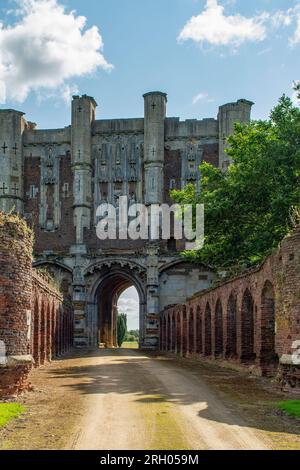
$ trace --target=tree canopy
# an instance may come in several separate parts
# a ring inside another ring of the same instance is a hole
[[[203,248],[196,252],[185,252],[188,258],[219,268],[226,268],[237,265],[245,267],[260,263],[277,245],[290,229],[291,219],[291,212],[300,206],[300,109],[294,106],[289,98],[283,96],[272,111],[269,119],[264,121],[254,121],[249,124],[236,124],[234,134],[228,140],[229,145],[227,152],[233,162],[226,173],[204,162],[201,166],[201,195],[196,194],[194,185],[189,185],[182,190],[171,192],[174,201],[183,204],[205,203],[205,243]],[[297,91],[300,93],[300,84]]]

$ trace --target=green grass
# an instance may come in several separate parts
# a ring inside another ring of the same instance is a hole
[[[286,413],[287,415],[298,418],[300,419],[300,400],[286,400],[288,401],[283,401],[278,403],[278,407]]]
[[[16,418],[25,411],[25,409],[21,404],[15,403],[0,403],[0,427],[2,427],[6,425],[9,421]]]
[[[125,342],[122,344],[122,348],[129,349],[138,349],[139,347],[139,346],[138,342]]]

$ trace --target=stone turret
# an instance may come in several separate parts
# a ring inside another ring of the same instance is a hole
[[[24,118],[24,113],[13,110],[0,110],[0,211],[8,212],[14,210],[23,215],[24,205],[23,163],[22,140],[23,133],[26,126],[26,122]]]
[[[91,220],[92,196],[91,188],[92,176],[92,124],[95,119],[95,115],[97,104],[93,98],[86,95],[80,97],[74,95],[72,105],[72,166],[74,177],[74,223],[76,227],[76,244],[83,244],[83,228],[90,228]]]
[[[165,124],[166,113],[167,95],[161,92],[151,92],[144,95],[145,110],[144,113],[144,148],[145,170],[145,204],[161,204],[163,201],[163,176],[164,162]]]
[[[245,123],[249,123],[251,118],[251,110],[254,103],[245,99],[241,99],[234,103],[229,103],[224,105],[219,108],[218,120],[219,126],[219,165],[222,170],[226,170],[231,162],[228,156],[225,151],[227,144],[226,140],[229,136],[233,134],[234,130],[234,126],[236,122]]]

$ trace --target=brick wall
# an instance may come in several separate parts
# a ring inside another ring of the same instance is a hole
[[[73,216],[73,177],[71,165],[71,156],[68,154],[60,157],[60,186],[61,222],[59,228],[53,232],[48,232],[40,228],[39,223],[40,189],[41,174],[40,169],[41,162],[39,157],[26,157],[24,164],[25,212],[28,216],[29,221],[33,228],[35,233],[35,240],[34,249],[35,253],[40,254],[46,251],[52,251],[56,253],[68,253],[71,246],[75,244],[75,230]],[[34,198],[30,193],[31,185],[38,189]],[[68,186],[68,192],[63,191],[66,183]],[[47,202],[50,202],[54,199],[50,197]],[[49,205],[48,210],[53,210]]]
[[[32,258],[33,240],[32,233],[24,221],[13,215],[0,213],[0,396],[8,395],[22,391],[28,387],[28,375],[34,363],[38,366],[67,351],[72,346],[73,334],[73,315],[72,308],[64,299],[48,279],[32,270]]]
[[[32,327],[30,339],[30,349],[36,368],[69,351],[73,345],[73,311],[71,302],[63,297],[61,293],[53,286],[49,282],[45,276],[39,272],[33,271],[33,288],[31,304],[32,312]]]
[[[0,395],[6,393],[6,391],[14,393],[18,389],[24,388],[27,376],[32,364],[29,347],[29,329],[31,310],[32,278],[32,234],[23,221],[12,215],[0,214],[0,338],[2,351],[0,369]]]
[[[185,305],[178,305],[167,308],[161,315],[161,350],[174,352],[181,355],[201,355],[212,358],[220,358],[234,361],[253,366],[265,375],[282,374],[283,368],[285,372],[281,378],[283,384],[293,387],[299,386],[299,366],[292,363],[293,343],[300,340],[300,228],[283,240],[277,252],[266,260],[260,268],[224,283],[210,290],[200,293],[189,299]],[[286,373],[291,373],[288,379]]]

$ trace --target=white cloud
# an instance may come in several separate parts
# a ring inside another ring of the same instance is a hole
[[[280,10],[276,12],[272,15],[271,20],[272,24],[276,27],[287,26],[291,25],[292,21],[292,16],[293,12],[290,8],[289,10],[285,11]]]
[[[194,96],[192,100],[192,104],[195,105],[200,102],[205,102],[209,103],[215,101],[211,98],[208,97],[210,96],[206,93],[201,92],[201,93],[198,94]]]
[[[79,89],[77,85],[73,84],[67,84],[67,83],[62,87],[61,91],[61,95],[66,104],[70,103],[72,96],[75,95],[79,94]]]
[[[294,16],[296,23],[296,29],[293,36],[290,39],[290,44],[293,45],[300,43],[300,6],[296,6],[292,11],[292,15]]]
[[[300,4],[286,10],[279,10],[271,12],[264,11],[259,16],[247,17],[237,14],[225,16],[225,7],[219,3],[219,0],[207,0],[205,7],[201,14],[192,17],[186,24],[178,36],[178,41],[182,42],[190,39],[200,44],[208,43],[214,46],[233,46],[235,50],[239,46],[247,41],[254,42],[262,41],[267,38],[269,33],[275,29],[285,28],[295,26],[296,28],[293,34],[289,39],[289,43],[293,46],[300,43]],[[229,1],[225,5],[231,5],[235,2]]]
[[[75,86],[69,84],[68,80],[94,73],[98,68],[109,70],[113,67],[106,60],[103,54],[103,40],[97,27],[86,28],[86,18],[82,16],[77,16],[75,11],[66,12],[65,8],[55,0],[17,0],[18,8],[15,12],[18,16],[17,22],[9,27],[0,22],[0,102],[4,103],[8,100],[23,102],[32,90],[41,93],[57,89],[65,100]]]
[[[190,39],[201,44],[207,42],[212,45],[217,46],[226,46],[231,45],[236,47],[247,41],[261,41],[265,39],[267,34],[267,29],[265,23],[269,18],[267,12],[252,18],[248,18],[238,14],[227,16],[224,14],[225,8],[217,2],[219,0],[207,0],[205,8],[201,14],[193,17],[189,20],[180,33],[178,39],[179,43]]]

